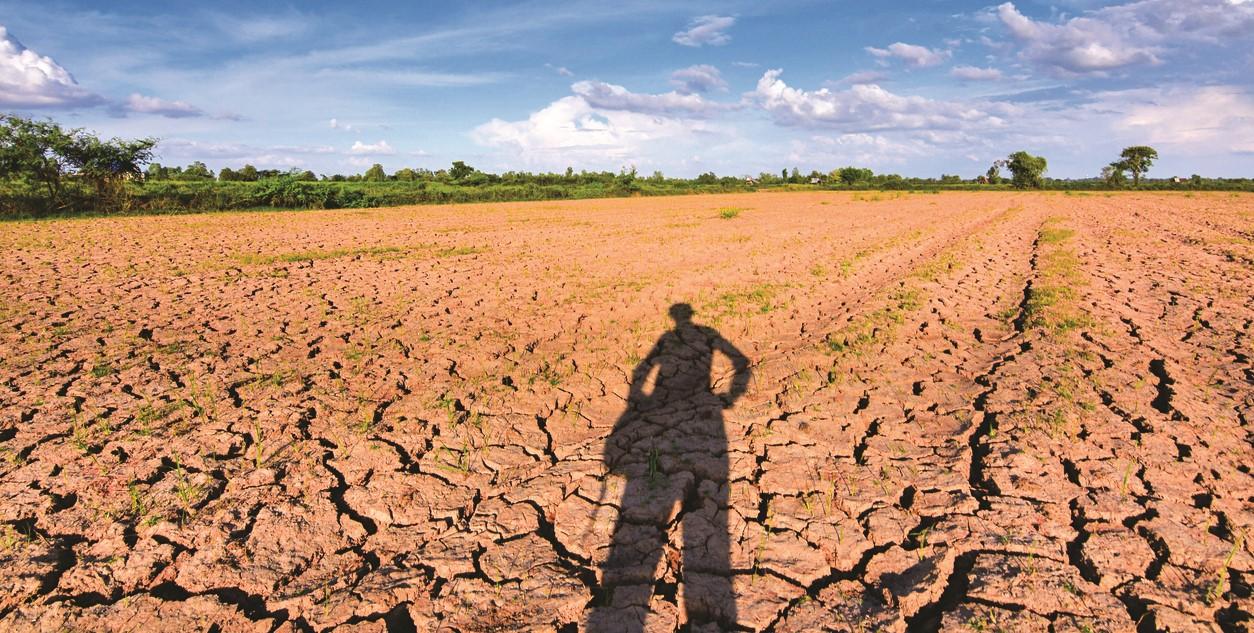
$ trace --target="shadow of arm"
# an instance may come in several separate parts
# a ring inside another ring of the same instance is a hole
[[[745,355],[727,340],[720,336],[715,339],[715,348],[729,358],[733,364],[734,373],[729,391],[723,398],[725,408],[730,406],[746,392],[751,376],[750,361]]]

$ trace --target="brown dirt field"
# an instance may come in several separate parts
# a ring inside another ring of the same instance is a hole
[[[1254,400],[1254,197],[1246,195],[860,194],[817,192],[383,209],[76,220],[0,224],[0,630],[431,631],[993,631],[1244,631],[1254,610],[1254,479],[1250,470]],[[679,301],[695,308],[692,323],[667,317]]]

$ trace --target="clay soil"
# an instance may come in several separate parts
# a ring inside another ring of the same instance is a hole
[[[73,220],[0,224],[0,629],[8,631],[718,631],[1245,631],[1251,623],[1254,390],[1254,197],[1225,194],[917,194],[815,192],[383,209]],[[682,301],[696,311],[690,324],[672,322],[667,309]]]

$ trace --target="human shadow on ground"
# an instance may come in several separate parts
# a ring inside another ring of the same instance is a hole
[[[656,594],[683,605],[689,627],[703,624],[732,629],[736,621],[736,601],[731,582],[730,539],[728,528],[729,477],[728,444],[722,412],[746,391],[750,377],[750,360],[712,328],[692,323],[693,309],[687,304],[674,304],[669,311],[675,327],[663,334],[633,371],[627,405],[606,441],[603,456],[611,482],[617,482],[619,512],[607,558],[602,565],[602,592],[587,621],[589,633],[638,633],[644,631],[651,598]],[[727,391],[719,394],[720,385],[712,384],[711,374],[715,351],[727,356],[734,369]],[[658,570],[670,533],[678,526],[684,538],[679,555]],[[653,390],[645,392],[648,377],[656,368]]]

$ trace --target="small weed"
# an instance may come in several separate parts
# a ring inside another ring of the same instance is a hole
[[[718,210],[720,219],[728,220],[736,218],[746,209],[738,207],[723,207]]]
[[[1208,590],[1205,596],[1205,603],[1212,606],[1218,602],[1228,590],[1229,586],[1229,567],[1237,552],[1243,548],[1244,542],[1244,531],[1237,533],[1232,546],[1219,569],[1216,573],[1216,578]]]
[[[663,477],[660,470],[660,456],[656,447],[650,449],[648,457],[647,474],[648,485],[651,489],[656,487]]]
[[[265,440],[263,431],[258,422],[254,422],[252,430],[253,450],[253,458],[255,470],[260,470],[265,462],[264,457],[264,448]]]
[[[92,377],[100,378],[107,377],[115,372],[114,368],[104,359],[99,359],[93,366],[91,370]]]
[[[483,253],[485,249],[474,247],[447,247],[439,249],[435,253],[435,257],[440,258],[455,257]]]
[[[191,481],[182,465],[180,460],[176,457],[176,472],[175,496],[180,502],[184,520],[189,519],[194,513],[194,505],[202,496],[204,491],[202,486]]]
[[[917,531],[914,535],[918,560],[923,561],[925,557],[925,551],[927,547],[927,538],[931,528],[930,527]]]
[[[141,520],[149,513],[149,505],[143,492],[136,483],[130,483],[127,488],[129,503],[129,514],[137,521]]]

